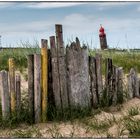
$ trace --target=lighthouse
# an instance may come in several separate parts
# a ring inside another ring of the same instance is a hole
[[[108,48],[107,44],[106,35],[104,31],[105,31],[103,27],[102,28],[102,24],[99,30],[100,46],[102,50],[103,50]]]

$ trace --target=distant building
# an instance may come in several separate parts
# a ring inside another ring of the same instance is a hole
[[[102,50],[107,49],[108,49],[107,42],[106,35],[104,31],[104,28],[102,26],[102,24],[99,30],[99,34],[100,42],[100,47]]]

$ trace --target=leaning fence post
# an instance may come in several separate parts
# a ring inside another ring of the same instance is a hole
[[[15,68],[14,59],[13,58],[9,58],[9,74],[10,88],[11,103],[11,112],[14,113],[15,113],[16,107],[16,99],[15,84]]]
[[[29,109],[30,119],[33,123],[34,121],[34,55],[32,54],[30,55],[28,55],[28,61],[27,59],[28,63],[28,87],[29,101]]]
[[[35,118],[35,123],[39,123],[41,120],[41,55],[39,54],[34,54],[34,104]]]
[[[51,50],[50,48],[51,52],[51,58],[52,72],[52,81],[53,91],[55,102],[55,104],[56,108],[60,110],[61,108],[61,102],[60,87],[59,74],[58,63],[57,50],[55,42],[55,36],[51,36],[50,39],[50,44]]]
[[[47,113],[47,104],[48,88],[48,48],[47,50],[48,46],[48,41],[44,39],[41,40],[41,46],[42,44],[41,49],[41,56],[42,54],[41,59],[42,57],[41,61],[42,59],[41,65],[42,63],[42,78],[41,76],[42,80],[41,85],[43,86],[41,86],[42,88],[42,121],[44,122],[46,121]]]
[[[65,53],[63,41],[63,36],[62,25],[57,25],[59,24],[55,25],[56,35],[56,39],[58,54],[58,66],[59,72],[58,70],[59,74],[60,88],[60,89],[62,104],[62,109],[70,107],[69,106],[68,102],[67,87],[67,75],[66,68]]]
[[[10,99],[9,92],[8,79],[8,75],[7,71],[1,71],[0,74],[0,89],[1,97],[2,111],[2,115],[4,119],[8,118],[10,115]]]
[[[95,57],[96,59],[96,70],[97,84],[97,90],[99,98],[99,102],[103,94],[102,91],[103,93],[103,86],[102,75],[101,62],[101,58],[102,60],[101,55],[101,54],[96,53]]]
[[[21,79],[19,74],[17,74],[16,77],[16,90],[17,104],[17,113],[19,114],[21,107]]]

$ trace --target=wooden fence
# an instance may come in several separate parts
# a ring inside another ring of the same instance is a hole
[[[35,123],[44,122],[47,120],[47,114],[48,104],[54,100],[53,104],[57,110],[61,110],[62,112],[66,109],[77,108],[97,108],[101,106],[108,105],[115,105],[124,101],[124,99],[130,99],[134,97],[140,97],[140,80],[135,69],[131,69],[129,74],[127,78],[127,88],[125,88],[124,83],[124,77],[123,68],[113,65],[112,59],[108,58],[106,60],[105,68],[106,70],[104,78],[102,72],[102,56],[98,53],[94,56],[88,56],[88,50],[86,46],[81,46],[78,38],[73,42],[65,48],[63,41],[63,34],[62,25],[55,25],[56,37],[51,35],[50,40],[50,50],[48,47],[48,41],[44,39],[41,40],[41,54],[30,54],[28,57],[28,83],[29,105],[29,110],[30,116]],[[18,113],[21,108],[21,90],[20,86],[22,81],[19,74],[15,75],[15,65],[14,60],[10,58],[9,61],[9,71],[4,70],[0,72],[0,89],[2,109],[2,115],[4,119],[8,117],[13,113]]]

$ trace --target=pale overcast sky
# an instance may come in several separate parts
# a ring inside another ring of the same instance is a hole
[[[0,34],[2,37],[2,46],[7,46],[11,45],[16,47],[18,42],[19,43],[21,39],[23,42],[28,40],[32,43],[36,38],[40,43],[40,39],[43,38],[49,39],[49,36],[55,35],[55,24],[62,24],[63,26],[64,38],[65,44],[73,40],[77,36],[83,42],[88,43],[91,48],[99,48],[99,32],[100,24],[102,24],[105,29],[107,36],[107,42],[110,47],[129,48],[140,48],[140,2],[81,2],[83,3],[77,2],[43,2],[0,2]]]

